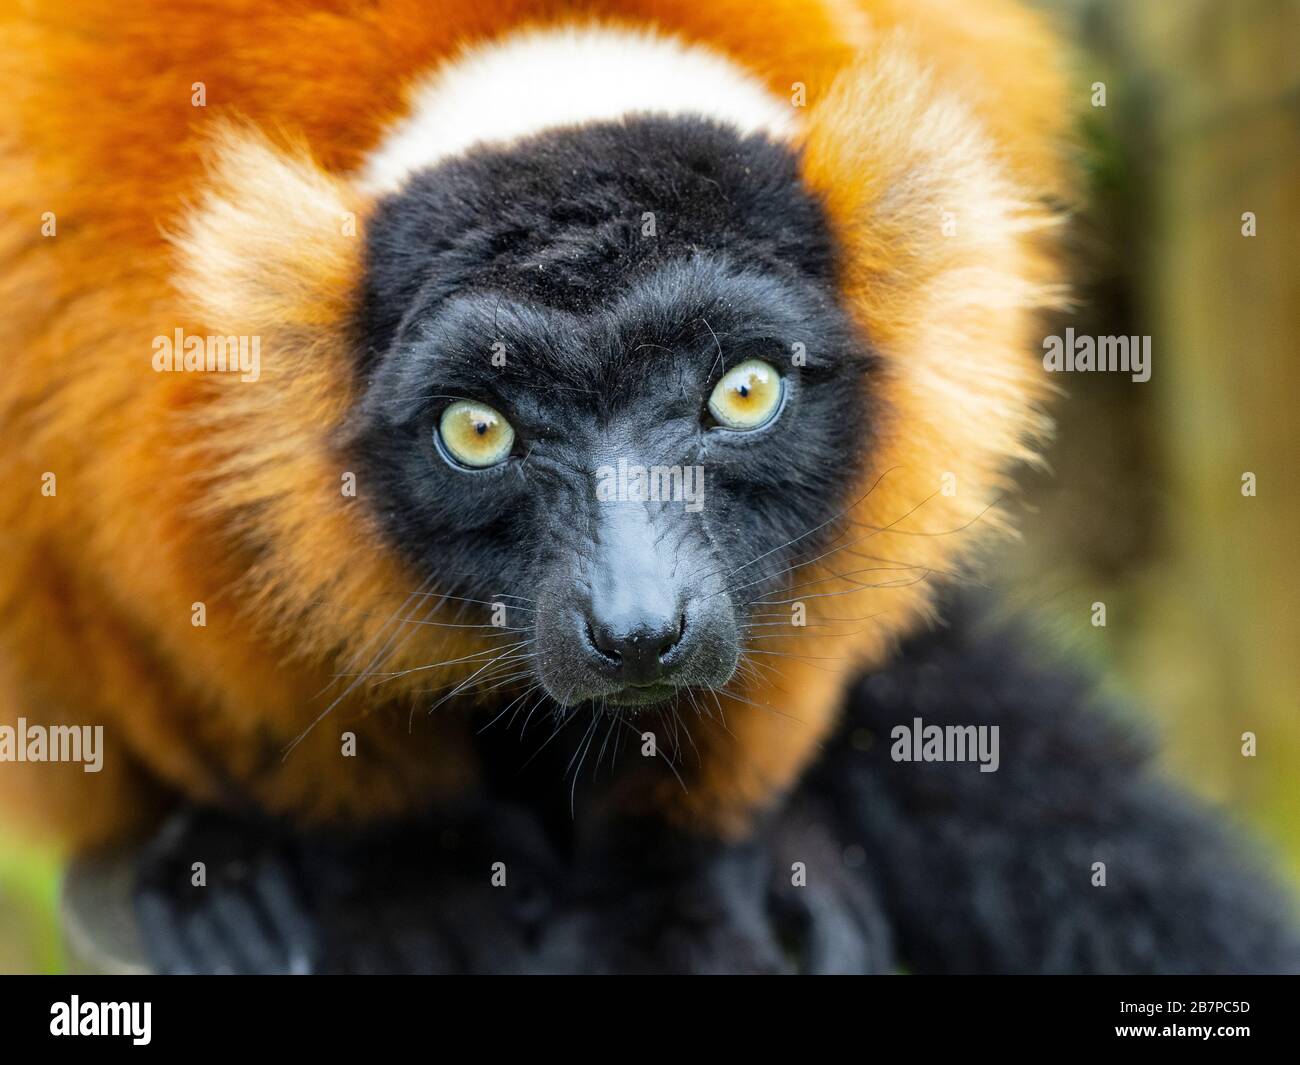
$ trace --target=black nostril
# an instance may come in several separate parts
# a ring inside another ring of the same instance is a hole
[[[594,626],[589,618],[586,622],[586,633],[587,639],[591,646],[600,654],[616,665],[621,662],[622,654],[622,647],[621,642],[610,634],[609,630],[602,626]]]
[[[658,655],[661,660],[667,656],[681,641],[684,634],[686,621],[684,612],[678,617],[675,629],[665,629],[662,639],[658,648]]]

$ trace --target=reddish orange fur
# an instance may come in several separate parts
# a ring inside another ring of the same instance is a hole
[[[900,587],[858,590],[838,579],[810,590],[845,593],[809,603],[810,617],[871,618],[772,642],[822,661],[771,659],[780,678],[738,685],[722,730],[702,734],[703,767],[685,795],[669,777],[652,798],[687,825],[733,831],[796,777],[827,730],[848,671],[877,660],[927,609],[930,575],[959,565],[991,518],[1007,459],[1030,458],[1042,388],[1028,349],[1034,311],[1054,299],[1044,198],[1062,193],[1056,141],[1064,107],[1050,39],[1036,19],[1008,0],[771,0],[606,0],[588,3],[386,0],[377,3],[145,0],[65,1],[49,16],[5,1],[0,116],[0,325],[0,431],[8,460],[0,564],[0,719],[107,725],[106,771],[0,765],[0,800],[75,843],[110,837],[147,814],[150,779],[207,802],[245,793],[266,808],[308,821],[377,818],[438,800],[473,780],[461,706],[409,727],[405,711],[367,714],[376,692],[361,687],[282,761],[281,749],[313,724],[359,647],[381,645],[392,618],[422,581],[385,548],[360,496],[343,498],[334,431],[354,398],[347,327],[367,210],[344,179],[402,108],[404,87],[457,46],[526,23],[587,12],[707,42],[748,66],[784,97],[806,85],[805,178],[823,196],[846,251],[843,288],[863,329],[882,352],[886,425],[844,539],[860,561],[861,582],[891,576]],[[202,375],[153,373],[150,339],[174,331],[261,334],[263,380],[253,387]],[[476,652],[485,645],[432,627],[406,626],[388,671]],[[428,677],[382,685],[385,703],[399,690],[411,706]],[[358,731],[360,757],[339,758],[340,731]],[[206,83],[207,108],[190,105],[194,81]],[[55,212],[58,236],[41,236],[42,213]],[[206,604],[207,627],[191,626],[192,603]],[[942,235],[941,211],[953,211],[958,235]],[[44,472],[57,474],[57,496],[41,496]],[[939,495],[943,473],[956,474],[957,495]],[[359,216],[356,236],[342,232],[345,211]]]

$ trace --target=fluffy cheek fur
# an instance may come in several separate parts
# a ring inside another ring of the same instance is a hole
[[[460,680],[475,667],[397,675],[438,661],[465,658],[484,648],[453,630],[417,623],[435,620],[428,592],[438,575],[413,573],[385,545],[373,513],[378,500],[341,445],[344,424],[356,401],[357,369],[352,324],[361,269],[365,204],[344,183],[325,174],[300,147],[277,148],[252,128],[226,126],[209,145],[210,170],[203,197],[173,239],[177,255],[176,287],[204,332],[261,338],[261,369],[256,383],[211,374],[182,417],[190,432],[186,457],[198,488],[188,515],[233,557],[230,596],[247,632],[264,650],[240,676],[259,686],[273,674],[299,678],[282,703],[268,705],[265,690],[245,693],[247,712],[277,747],[292,743],[285,763],[263,777],[271,807],[331,820],[357,813],[382,817],[461,790],[473,775],[473,755],[461,744],[455,713],[448,709],[439,728],[408,729],[407,709],[417,710],[420,690]],[[338,734],[376,706],[385,706],[387,729],[366,739],[378,747],[372,770],[354,781],[338,773]],[[266,648],[279,659],[273,666],[265,661]]]

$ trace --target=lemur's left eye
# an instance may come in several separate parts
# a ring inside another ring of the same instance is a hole
[[[503,462],[511,453],[515,436],[513,428],[503,415],[488,405],[469,401],[457,401],[446,408],[439,421],[438,436],[444,450],[455,463],[472,468],[486,468]]]
[[[774,418],[780,406],[783,390],[782,377],[773,366],[761,360],[750,359],[734,367],[715,385],[707,408],[720,425],[733,430],[753,430],[765,425]]]

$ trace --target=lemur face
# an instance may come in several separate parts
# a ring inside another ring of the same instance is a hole
[[[381,490],[378,510],[386,535],[419,573],[438,574],[438,589],[480,604],[502,603],[497,618],[529,640],[528,668],[557,703],[635,706],[664,701],[682,686],[719,687],[730,679],[748,641],[773,617],[789,618],[782,589],[794,560],[812,558],[859,483],[872,432],[868,350],[837,299],[834,246],[819,203],[802,185],[791,148],[699,119],[645,117],[545,133],[504,148],[483,148],[426,170],[380,204],[368,228],[368,268],[360,332],[364,397],[350,433],[350,447]]]

